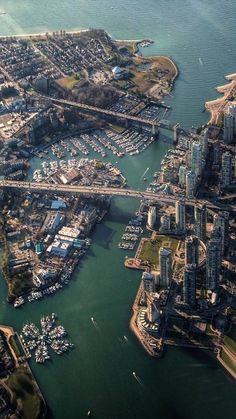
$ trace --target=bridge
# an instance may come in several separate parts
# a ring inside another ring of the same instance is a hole
[[[236,193],[230,193],[232,194],[228,194],[222,197],[220,197],[221,202],[222,201],[225,201],[229,200],[236,199]]]
[[[159,193],[149,192],[131,189],[107,187],[101,186],[91,186],[71,185],[67,185],[47,183],[42,183],[23,181],[0,180],[0,188],[5,188],[22,189],[31,192],[49,192],[59,194],[73,194],[102,195],[112,197],[114,196],[147,200],[152,201],[159,201],[168,204],[174,205],[176,201],[180,200],[181,198],[176,196]],[[203,205],[212,210],[226,210],[236,212],[236,207],[231,206],[218,203],[214,203],[205,200],[189,199],[184,199],[186,205],[190,206],[194,206],[198,204]]]
[[[64,106],[68,106],[80,109],[83,111],[107,116],[118,119],[124,120],[128,123],[129,122],[133,122],[142,125],[151,126],[152,134],[155,135],[158,133],[158,128],[167,129],[173,131],[174,129],[174,125],[171,125],[168,120],[153,120],[142,117],[138,115],[131,115],[127,113],[118,112],[85,104],[67,100],[63,99],[59,99],[47,96],[41,95],[40,94],[40,98],[42,99],[48,100],[58,105]]]

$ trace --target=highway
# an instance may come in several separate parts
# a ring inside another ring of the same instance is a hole
[[[28,191],[37,192],[44,191],[42,192],[62,193],[66,194],[68,193],[75,194],[104,195],[112,197],[115,196],[148,200],[155,201],[160,201],[167,204],[173,204],[181,198],[173,195],[168,195],[161,193],[147,192],[138,190],[119,188],[106,187],[102,186],[92,186],[70,185],[66,185],[46,183],[38,183],[34,182],[22,181],[0,180],[0,188],[9,188],[24,189]],[[229,206],[227,205],[213,203],[209,201],[193,199],[185,199],[186,205],[193,206],[197,204],[205,204],[208,208],[215,209],[228,209]],[[236,211],[236,207],[230,208]]]

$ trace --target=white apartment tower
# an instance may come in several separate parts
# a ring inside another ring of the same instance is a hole
[[[165,248],[160,248],[159,253],[159,257],[160,277],[160,285],[166,287],[170,285],[172,277],[172,253],[171,249]]]

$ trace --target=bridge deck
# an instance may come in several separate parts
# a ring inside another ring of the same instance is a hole
[[[37,192],[43,191],[47,192],[62,193],[66,194],[68,193],[75,194],[104,195],[112,197],[115,196],[126,197],[155,201],[160,201],[164,203],[171,204],[175,204],[180,198],[172,195],[168,195],[161,193],[147,192],[138,190],[119,188],[86,186],[74,185],[64,185],[45,183],[41,183],[22,181],[0,180],[0,188],[11,188],[24,189],[28,191]],[[215,209],[219,209],[225,207],[225,206],[212,203],[208,201],[203,201],[195,199],[185,199],[186,205],[193,206],[198,203],[205,204],[208,208]]]
[[[81,103],[62,99],[58,99],[45,96],[41,96],[41,97],[51,101],[56,104],[69,106],[76,107],[85,111],[98,113],[114,117],[120,119],[124,119],[128,121],[131,121],[139,123],[146,125],[150,125],[151,127],[164,128],[171,130],[173,130],[173,126],[167,121],[157,120],[153,120],[141,117],[142,116],[136,116],[125,113],[118,112],[89,105],[88,105]]]

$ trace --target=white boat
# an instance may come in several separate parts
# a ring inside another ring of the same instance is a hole
[[[17,308],[24,304],[25,302],[24,298],[21,296],[17,298],[16,298],[14,302],[14,307]]]

